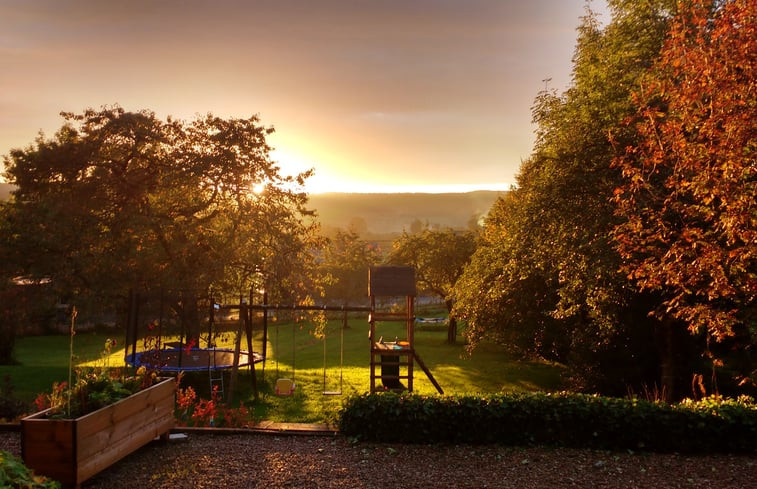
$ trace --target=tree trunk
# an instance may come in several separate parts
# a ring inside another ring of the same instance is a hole
[[[660,373],[661,391],[658,396],[665,402],[672,402],[679,398],[680,393],[678,388],[681,368],[685,365],[682,358],[685,345],[679,343],[685,342],[685,338],[681,338],[677,331],[678,323],[671,320],[663,320],[659,325],[657,334],[658,350],[660,357]]]
[[[185,340],[185,344],[189,344],[192,339],[195,343],[194,346],[199,347],[200,327],[200,318],[198,308],[198,299],[197,294],[193,291],[186,290],[181,292],[180,298],[180,302],[176,308],[179,313],[179,315],[183,330],[186,335]]]
[[[448,330],[447,343],[452,344],[456,344],[457,328],[457,323],[456,318],[452,315],[452,311],[453,303],[451,300],[444,301],[448,311],[449,320],[448,321]]]

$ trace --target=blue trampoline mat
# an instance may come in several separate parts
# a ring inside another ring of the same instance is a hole
[[[127,356],[127,363],[135,367],[144,366],[148,368],[164,372],[197,371],[231,369],[233,366],[234,350],[226,348],[209,349],[205,348],[192,348],[188,350],[184,348],[168,348],[170,349],[150,350],[138,352],[134,355],[132,360],[132,355]],[[255,352],[240,351],[238,367],[249,366],[251,357],[254,363],[262,362],[263,356]]]

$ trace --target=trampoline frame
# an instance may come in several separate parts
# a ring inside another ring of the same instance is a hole
[[[184,348],[169,348],[137,351],[132,360],[127,357],[127,363],[136,368],[142,366],[163,372],[186,372],[216,370],[228,370],[234,367],[233,362],[234,350],[229,348],[201,348],[195,347],[190,349]],[[253,359],[253,363],[263,362],[263,356],[256,352],[251,354],[247,351],[241,350],[237,367],[250,366],[250,355]],[[158,355],[160,362],[143,361],[143,358],[150,355]],[[224,357],[230,356],[231,361],[218,363],[219,353]],[[207,361],[203,362],[199,354],[208,353]]]

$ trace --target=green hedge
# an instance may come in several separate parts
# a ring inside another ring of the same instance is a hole
[[[411,443],[450,443],[522,445],[546,445],[615,450],[623,449],[674,452],[740,452],[757,450],[757,406],[753,399],[744,397],[735,400],[712,397],[699,401],[670,405],[634,399],[623,399],[571,393],[556,393],[512,394],[488,396],[453,396],[443,397],[383,393],[358,395],[348,398],[340,414],[340,429],[343,434],[365,441]]]

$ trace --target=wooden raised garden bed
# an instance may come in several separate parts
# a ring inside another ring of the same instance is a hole
[[[47,419],[48,409],[21,419],[22,457],[26,465],[38,473],[59,481],[64,484],[76,486],[159,436],[165,437],[174,425],[175,382],[169,378],[117,402],[76,419]]]

